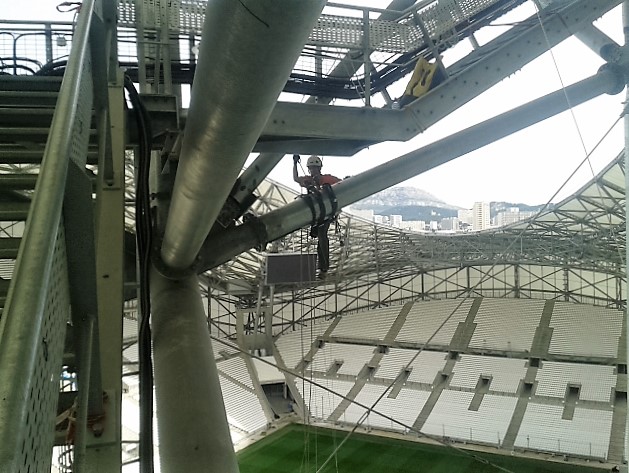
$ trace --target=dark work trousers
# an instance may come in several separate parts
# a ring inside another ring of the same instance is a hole
[[[328,232],[331,222],[332,221],[327,221],[317,227],[317,234],[318,242],[317,246],[318,262],[318,269],[324,272],[328,271],[329,267],[329,243]]]

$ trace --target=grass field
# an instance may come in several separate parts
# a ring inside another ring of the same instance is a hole
[[[326,473],[462,473],[490,473],[504,471],[495,467],[446,447],[356,433],[339,449],[336,460],[332,460],[325,469]],[[313,473],[325,461],[333,450],[344,438],[346,432],[310,426],[292,424],[285,427],[243,450],[237,454],[241,473]],[[515,473],[602,473],[602,469],[507,456],[473,452],[480,457]]]

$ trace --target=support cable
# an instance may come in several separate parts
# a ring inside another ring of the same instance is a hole
[[[139,341],[140,405],[140,473],[153,473],[153,382],[152,345],[150,325],[150,289],[149,276],[150,268],[153,224],[151,214],[149,188],[149,178],[151,143],[152,136],[150,118],[131,79],[125,75],[125,87],[132,105],[139,132],[139,151],[137,157],[136,199],[135,206],[136,240],[139,263],[140,317]]]
[[[554,67],[567,103],[569,108],[570,115],[574,124],[581,145],[586,156],[588,156],[587,160],[593,178],[595,175],[594,170],[590,161],[586,145],[574,111],[572,103],[566,91],[566,86],[561,73],[545,27],[541,17],[539,8],[536,3],[536,15],[545,40],[547,44],[549,52],[553,62]]]
[[[570,99],[566,91],[566,87],[557,61],[549,40],[547,32],[542,19],[539,5],[535,2],[536,16],[548,47],[549,52],[553,62],[555,70],[565,96],[566,102],[569,107],[569,111],[581,144],[585,154],[585,160],[588,164],[592,178],[597,177],[590,158],[591,152],[589,154],[584,139]],[[601,141],[608,135],[626,113],[627,106],[626,103],[619,118],[602,138]],[[597,185],[598,196],[602,201],[603,197],[600,185]],[[621,260],[624,257],[619,246],[618,251]],[[607,214],[608,222],[611,227],[611,214]],[[577,169],[577,170],[583,165],[583,161]],[[575,174],[573,173],[568,179],[569,179]]]
[[[331,394],[383,417],[391,422],[417,434],[419,436],[432,440],[441,445],[454,450],[464,456],[469,457],[480,462],[494,467],[506,473],[516,473],[516,472],[492,463],[486,459],[475,454],[468,450],[457,447],[447,442],[440,437],[424,433],[417,429],[382,412],[372,409],[368,406],[339,393],[327,386],[316,381],[311,377],[310,379],[294,370],[282,367],[257,355],[249,353],[237,345],[225,339],[210,335],[213,341],[216,341],[243,354],[251,357],[263,363],[274,367],[284,373],[298,378],[312,386],[317,387]],[[332,454],[336,459],[336,454],[338,450],[347,440],[347,435]],[[328,464],[327,460],[316,472],[320,472]]]
[[[590,159],[591,154],[607,136],[620,120],[620,116],[599,141],[591,152],[588,153],[584,140],[576,119],[573,108],[568,96],[565,92],[566,88],[555,58],[545,29],[538,11],[537,16],[546,40],[563,90],[565,94],[571,115],[574,123],[582,146],[586,156],[560,187],[538,213],[538,215],[542,213],[582,166],[587,162],[593,176],[594,172]],[[428,339],[422,348],[420,348],[406,365],[405,370],[413,363],[422,352],[424,348],[437,334],[454,315],[456,312],[475,290],[488,279],[491,272],[498,263],[496,259],[490,267],[473,287],[467,289],[466,296],[461,299],[461,301],[444,320],[435,331]],[[389,391],[395,385],[395,379],[374,402],[370,409],[366,410],[340,444],[335,448],[326,461],[316,472],[320,473],[336,454],[341,447],[362,424],[379,402]],[[532,225],[532,219],[521,231],[519,235],[514,239],[505,251],[508,252],[515,243],[523,238],[524,234]]]
[[[470,297],[469,294],[473,294],[479,286],[489,279],[491,272],[498,264],[500,260],[496,258],[490,267],[484,272],[479,280],[472,288],[468,288],[464,293],[465,295],[452,311],[436,329],[423,345],[407,363],[402,372],[408,369],[410,366],[419,356],[438,333],[453,316],[463,304]],[[395,384],[397,377],[393,382],[388,385],[384,391],[364,413],[338,446],[329,456],[325,463],[315,473],[320,473],[357,429],[361,426],[371,412],[375,412],[380,415],[382,414],[373,410],[380,401],[390,390]],[[620,115],[591,151],[586,156],[572,173],[568,176],[564,182],[538,212],[538,215],[542,214],[550,205],[555,198],[585,163],[589,161],[590,156],[606,138],[622,117]],[[508,246],[503,252],[508,254],[513,246],[523,238],[526,232],[533,225],[534,219],[533,217]],[[503,471],[510,471],[484,460],[483,461]]]

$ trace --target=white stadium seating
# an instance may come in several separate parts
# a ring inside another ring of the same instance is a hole
[[[224,401],[229,424],[244,432],[251,433],[263,428],[267,425],[268,421],[257,396],[252,392],[230,381],[222,376],[219,376]]]
[[[560,354],[590,356],[617,357],[619,339],[622,328],[623,315],[622,311],[586,305],[556,302],[554,308],[550,323],[553,333],[549,349],[549,353]]]
[[[408,389],[401,389],[395,399],[389,397],[391,389],[376,403],[378,399],[386,390],[386,386],[366,384],[354,400],[370,408],[375,404],[374,410],[400,422],[395,422],[372,411],[369,416],[363,419],[365,409],[355,404],[351,404],[340,417],[340,421],[356,424],[362,418],[364,427],[388,429],[407,432],[413,425],[429,396],[431,392]]]
[[[382,340],[386,335],[398,316],[403,307],[401,304],[396,306],[376,309],[368,311],[344,315],[332,333],[332,336],[337,337],[352,338],[374,340]]]
[[[474,320],[476,327],[470,343],[470,347],[489,350],[530,351],[534,336],[542,315],[545,301],[533,300],[505,299],[492,299],[484,298]]]
[[[218,362],[217,365],[218,370],[222,372],[253,389],[253,383],[245,362],[243,358],[239,356],[226,360]]]
[[[459,391],[444,390],[438,400],[422,429],[423,433],[462,440],[500,445],[503,441],[517,403],[517,398],[513,397],[492,395],[488,394],[484,396],[478,410],[474,411],[468,409],[475,393]]]
[[[307,368],[308,370],[326,373],[334,363],[342,363],[340,368],[337,373],[341,374],[357,376],[366,363],[370,361],[373,355],[375,346],[356,345],[331,343],[325,343],[325,345],[317,350],[312,361]]]
[[[328,339],[319,346],[314,343],[329,326],[329,322],[282,335],[275,341],[278,351],[289,367],[295,367],[314,348],[313,359],[304,366],[304,373],[338,394],[296,379],[296,385],[312,417],[320,420],[354,424],[360,421],[364,428],[406,432],[417,422],[422,409],[428,407],[421,433],[469,443],[489,444],[502,448],[509,428],[508,448],[526,449],[606,460],[610,450],[610,440],[615,398],[618,340],[622,326],[622,314],[618,311],[556,302],[550,323],[553,332],[548,357],[553,358],[553,353],[597,358],[582,362],[550,361],[542,356],[538,367],[528,367],[529,353],[540,323],[546,301],[532,300],[488,299],[484,298],[474,319],[468,353],[463,349],[456,360],[450,358],[449,345],[456,330],[467,319],[473,300],[467,300],[456,310],[459,300],[415,302],[393,343],[424,345],[443,321],[453,314],[425,349],[391,346],[379,356],[383,340],[397,319],[402,306],[343,316]],[[253,388],[246,366],[240,356],[218,362],[219,371],[248,387]],[[262,411],[257,423],[248,424],[227,406],[231,422],[241,433],[265,425]],[[374,411],[362,419],[367,409],[350,402],[342,413],[337,407],[354,386],[362,386],[354,400],[365,406],[371,406],[378,400]],[[526,375],[534,376],[534,389],[525,399],[519,396]],[[434,404],[427,405],[436,381],[446,382]],[[231,383],[232,396],[255,396],[251,391]],[[575,405],[565,404],[568,386],[579,387],[578,399],[569,399]],[[400,391],[400,384],[391,385],[405,368],[409,372]],[[484,350],[502,352],[504,356],[480,355]],[[373,360],[375,371],[367,373],[363,368]],[[334,338],[361,340],[355,345]],[[481,377],[490,379],[489,385],[478,384]],[[519,415],[513,418],[517,404]],[[440,373],[450,374],[441,380]],[[513,352],[525,353],[521,358]]]
[[[464,300],[454,299],[452,300],[415,302],[406,317],[405,322],[396,338],[397,341],[416,343],[427,343],[430,338],[430,344],[439,345],[449,345],[459,323],[465,321],[472,303],[472,299]]]
[[[302,327],[297,330],[284,333],[275,340],[275,345],[281,356],[288,369],[294,369],[304,356],[309,352],[314,341],[326,331],[330,324],[329,322],[321,322]]]
[[[311,378],[319,384],[325,386],[328,390],[303,380],[296,380],[295,384],[301,395],[305,404],[305,410],[309,412],[312,417],[318,419],[326,420],[338,406],[343,399],[341,396],[346,396],[355,383],[341,380],[333,379]]]
[[[612,420],[612,410],[607,410],[575,408],[572,420],[562,420],[563,407],[559,405],[529,403],[520,427],[515,444],[516,447],[592,457],[607,458]]]
[[[526,375],[526,360],[472,355],[461,355],[454,367],[450,386],[464,387],[474,389],[478,382],[480,376],[486,376],[491,377],[490,391],[510,393],[516,393],[518,389],[520,382]]]
[[[616,385],[617,377],[614,372],[616,367],[610,366],[544,361],[536,374],[537,386],[535,394],[539,396],[546,396],[564,398],[568,384],[580,385],[579,399],[594,401],[609,402],[612,391]]]

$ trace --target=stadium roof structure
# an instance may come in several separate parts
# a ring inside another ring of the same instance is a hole
[[[332,269],[326,279],[310,283],[307,297],[317,297],[326,292],[340,292],[349,288],[355,289],[359,281],[388,285],[403,277],[452,270],[446,279],[466,268],[475,268],[486,280],[478,287],[473,287],[480,279],[461,280],[459,276],[451,291],[436,297],[452,297],[482,293],[482,288],[490,285],[494,290],[513,297],[526,297],[516,290],[516,282],[507,280],[507,274],[496,267],[545,268],[546,277],[556,271],[568,273],[580,282],[567,293],[564,284],[569,278],[564,276],[557,286],[548,288],[546,296],[539,293],[537,297],[553,297],[584,301],[616,307],[624,307],[625,299],[619,288],[624,286],[625,272],[625,232],[624,154],[620,153],[597,175],[573,195],[556,204],[548,204],[534,217],[502,227],[483,231],[452,234],[407,231],[380,224],[343,212],[338,217],[338,231],[331,240]],[[265,252],[250,250],[206,274],[204,280],[215,296],[220,292],[229,293],[231,289],[242,296],[258,292],[265,279]],[[267,180],[260,187],[260,197],[253,210],[259,215],[287,204],[299,196],[296,192],[278,183]],[[309,238],[307,230],[300,230],[270,244],[268,249],[273,252],[316,253],[316,244]],[[294,285],[274,287],[276,298],[287,290],[293,298]],[[600,284],[614,280],[614,284]]]
[[[624,173],[622,154],[576,195],[545,210],[531,220],[495,230],[459,235],[422,234],[396,230],[342,212],[332,244],[332,270],[325,279],[301,284],[267,286],[264,253],[249,249],[258,246],[274,253],[314,253],[314,245],[307,235],[309,222],[328,218],[340,208],[600,95],[618,93],[625,87],[627,54],[593,24],[622,0],[534,0],[393,0],[386,9],[311,1],[206,2],[199,0],[83,0],[73,22],[4,22],[1,48],[9,53],[0,62],[0,179],[0,253],[0,399],[0,464],[14,472],[49,465],[60,385],[51,382],[70,359],[79,375],[78,458],[87,451],[93,464],[120,466],[120,412],[122,353],[133,342],[122,339],[122,314],[131,295],[139,300],[138,359],[141,403],[140,456],[147,466],[152,460],[152,393],[155,385],[162,459],[172,462],[169,471],[205,469],[236,471],[218,376],[210,340],[215,325],[222,335],[240,335],[241,349],[270,349],[275,335],[305,319],[314,319],[407,301],[485,296],[550,299],[624,308],[626,300]],[[378,142],[407,142],[574,34],[609,65],[588,78],[448,137],[448,147],[434,144],[395,159],[397,167],[374,168],[341,181],[324,197],[299,198],[291,189],[264,179],[286,153],[350,156]],[[481,45],[473,34],[525,3],[536,12],[528,18],[499,28],[499,34]],[[388,88],[428,63],[437,78],[429,87],[416,91],[422,80],[393,101]],[[122,211],[127,210],[126,228],[138,234],[136,255],[123,264],[131,245],[125,238]],[[189,110],[180,109],[179,86],[191,86]],[[100,416],[110,408],[109,425],[90,425],[91,409]],[[442,54],[465,42],[466,53],[447,62]],[[283,92],[311,96],[302,103],[277,100]],[[241,175],[250,152],[261,153]],[[208,80],[195,90],[193,76]],[[266,336],[244,338],[256,330]],[[338,103],[355,98],[353,106]]]

